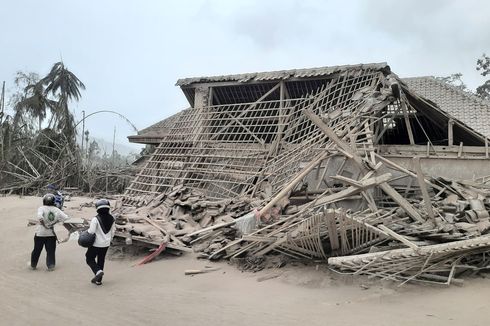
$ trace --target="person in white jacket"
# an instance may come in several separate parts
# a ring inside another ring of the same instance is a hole
[[[53,271],[56,263],[55,256],[57,238],[54,230],[54,226],[56,223],[63,222],[69,218],[68,216],[55,206],[55,196],[51,194],[46,194],[43,198],[43,206],[39,207],[37,215],[39,222],[34,238],[34,248],[31,254],[31,258],[30,265],[31,269],[36,270],[40,255],[44,247],[46,250],[46,263],[48,271]]]
[[[97,285],[101,285],[104,273],[105,257],[115,233],[115,221],[113,217],[110,213],[110,204],[108,200],[104,199],[100,199],[96,203],[97,216],[92,219],[89,227],[88,232],[95,235],[95,240],[92,246],[87,249],[86,255],[86,262],[89,266],[94,274],[91,282]]]

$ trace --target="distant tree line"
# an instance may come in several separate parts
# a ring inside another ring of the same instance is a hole
[[[60,187],[67,186],[77,186],[85,190],[89,188],[87,179],[91,176],[88,170],[112,169],[128,165],[128,158],[120,155],[115,151],[109,155],[100,152],[98,145],[95,141],[88,143],[88,131],[81,137],[87,137],[87,147],[82,151],[77,142],[77,133],[74,115],[70,109],[71,104],[80,100],[82,96],[82,91],[86,88],[82,81],[61,62],[57,62],[52,67],[48,74],[42,77],[35,73],[17,72],[14,81],[15,88],[10,96],[6,99],[4,85],[0,102],[0,191],[16,192],[20,188],[27,191],[44,187],[47,183],[57,183]]]
[[[437,79],[452,85],[457,88],[464,91],[474,93],[468,89],[462,78],[464,74],[460,73],[456,73],[449,76],[443,77],[437,77]],[[477,59],[476,66],[476,70],[480,72],[481,75],[485,77],[490,75],[490,57],[484,53],[481,57]],[[483,99],[490,100],[490,79],[485,81],[482,85],[478,86],[475,91],[474,94],[482,98]]]

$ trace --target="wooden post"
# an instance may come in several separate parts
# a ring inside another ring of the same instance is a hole
[[[113,140],[112,147],[112,169],[114,169],[115,165],[115,142],[116,130],[116,126],[114,126]]]
[[[459,159],[462,155],[463,151],[463,142],[460,142],[458,153],[458,156],[457,156]]]
[[[404,115],[405,124],[406,124],[407,131],[409,138],[410,144],[413,145],[415,144],[414,139],[413,132],[411,126],[410,120],[408,114],[408,112],[406,104],[406,99],[404,96],[401,101],[401,105],[402,111]]]
[[[448,146],[453,146],[454,144],[453,136],[453,132],[454,120],[453,119],[449,119],[448,124]]]
[[[313,124],[314,124],[328,136],[330,140],[351,156],[354,161],[359,165],[364,173],[366,169],[365,168],[361,157],[355,153],[351,147],[348,144],[338,137],[334,130],[327,126],[311,109],[303,110],[303,114],[311,120]]]
[[[85,126],[85,112],[86,111],[82,110],[82,135],[81,148],[81,152],[82,158],[83,160],[84,152],[84,148]],[[87,146],[88,148],[88,143]]]
[[[419,157],[415,157],[414,159],[413,157],[413,163],[415,171],[416,171],[418,183],[422,193],[425,207],[426,211],[433,223],[435,223],[435,217],[430,197],[428,193],[427,188],[425,183],[425,179],[422,171],[420,163],[420,159]]]
[[[332,209],[328,209],[325,213],[324,211],[324,215],[326,222],[328,231],[329,239],[331,247],[331,250],[334,254],[340,247],[340,245],[338,237],[337,226],[335,217],[336,215],[335,211]]]
[[[213,87],[209,87],[208,100],[207,106],[211,106],[213,105],[214,95]]]
[[[489,158],[489,152],[488,139],[489,138],[485,137],[485,157],[488,158]]]

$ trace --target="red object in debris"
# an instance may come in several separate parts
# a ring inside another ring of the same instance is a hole
[[[150,262],[156,257],[163,251],[165,250],[167,242],[164,242],[160,244],[160,245],[156,250],[147,256],[141,261],[135,265],[133,266],[139,266],[147,263]]]

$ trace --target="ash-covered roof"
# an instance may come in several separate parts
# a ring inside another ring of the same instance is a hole
[[[437,104],[441,109],[449,114],[485,136],[490,137],[490,102],[480,98],[474,94],[460,90],[460,89],[430,76],[425,77],[415,77],[402,79],[413,91],[422,96]]]
[[[403,82],[413,91],[419,95],[437,104],[441,110],[449,114],[481,134],[490,137],[490,102],[482,99],[475,95],[461,90],[431,76],[423,77],[402,78]],[[375,70],[389,70],[389,66],[385,63],[372,63],[366,64],[335,66],[305,69],[298,69],[240,74],[217,76],[178,79],[177,86],[188,86],[199,83],[222,82],[236,82],[239,86],[251,81],[264,82],[275,80],[305,79],[326,76],[345,71],[359,71],[368,69]],[[188,110],[184,110],[159,122],[141,131],[136,135],[128,137],[131,142],[158,144],[169,128],[179,119],[179,115]],[[290,89],[290,93],[295,91]],[[216,92],[215,96],[220,94]]]
[[[183,110],[176,113],[167,118],[160,121],[146,128],[139,131],[138,135],[134,135],[128,136],[129,141],[131,142],[147,144],[157,144],[161,141],[159,140],[166,135],[170,127],[172,127],[178,120],[181,115],[185,114],[187,110]]]
[[[257,72],[240,74],[213,76],[209,76],[186,78],[180,79],[176,82],[176,86],[188,86],[192,84],[200,83],[223,82],[235,82],[244,83],[252,81],[264,81],[281,80],[295,78],[307,78],[324,76],[349,70],[356,70],[373,69],[375,70],[390,69],[386,62],[381,63],[358,64],[354,65],[346,65],[323,67],[303,69],[297,69],[263,72]]]

